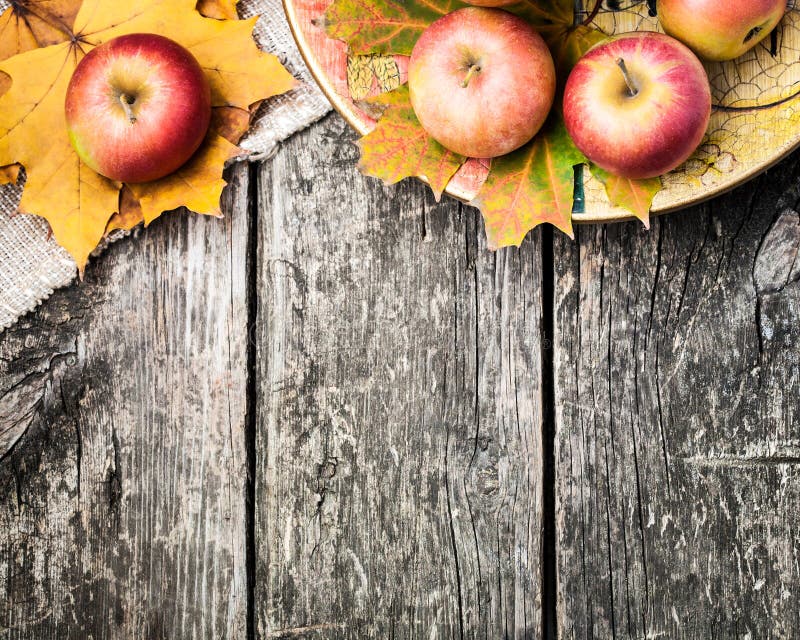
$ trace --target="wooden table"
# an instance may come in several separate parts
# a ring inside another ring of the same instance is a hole
[[[649,233],[636,223],[578,228],[575,242],[547,229],[531,233],[520,250],[487,251],[479,213],[450,199],[437,205],[423,186],[412,180],[391,189],[357,174],[354,136],[338,116],[332,116],[288,142],[271,162],[233,170],[225,221],[174,214],[114,246],[92,264],[83,283],[59,292],[0,338],[0,518],[0,638],[50,639],[619,638],[800,638],[800,351],[800,262],[798,155],[716,202],[654,221]]]

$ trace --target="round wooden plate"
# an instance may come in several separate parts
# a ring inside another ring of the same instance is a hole
[[[689,161],[663,178],[663,189],[657,194],[652,207],[652,214],[666,213],[706,200],[731,189],[767,169],[800,146],[800,11],[796,6],[800,0],[789,0],[789,9],[780,27],[760,44],[735,62],[706,64],[711,84],[714,107],[708,132],[704,141]],[[327,37],[324,28],[324,14],[332,0],[283,0],[287,17],[298,46],[312,74],[337,111],[363,136],[376,122],[357,106],[358,101],[394,88],[406,80],[407,58],[400,56],[349,56],[345,43]],[[647,0],[630,0],[617,9],[606,8],[606,2],[592,23],[608,34],[639,30],[659,30],[657,18],[651,16]],[[584,170],[585,211],[573,215],[573,222],[610,222],[630,219],[630,213],[610,204],[600,183]],[[473,199],[488,174],[489,161],[470,159],[456,174],[445,192],[466,202]],[[584,0],[584,4],[594,8],[595,0]]]

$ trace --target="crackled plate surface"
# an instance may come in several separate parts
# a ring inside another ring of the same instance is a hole
[[[664,213],[697,203],[729,190],[770,167],[800,146],[800,8],[795,7],[799,0],[790,0],[789,9],[781,25],[773,34],[742,57],[732,62],[707,64],[714,104],[709,130],[704,141],[689,161],[663,178],[664,187],[654,199],[652,214]],[[406,80],[407,58],[400,56],[349,56],[344,43],[327,37],[324,28],[324,14],[331,0],[284,0],[286,14],[300,50],[317,82],[339,112],[362,135],[376,124],[357,104],[359,100],[394,88]],[[608,34],[639,30],[661,30],[646,0],[606,1],[591,23]],[[574,222],[604,222],[630,219],[628,211],[610,206],[601,184],[584,170],[585,212],[573,214]],[[474,197],[487,175],[488,167],[484,161],[469,160],[454,177],[445,192],[468,202]],[[584,16],[593,13],[594,0],[583,0]]]

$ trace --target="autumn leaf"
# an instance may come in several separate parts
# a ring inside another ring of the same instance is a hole
[[[128,185],[141,207],[145,224],[149,224],[163,213],[184,206],[197,213],[220,216],[219,199],[225,184],[221,174],[221,169],[227,160],[241,153],[238,147],[212,132],[209,139],[187,163],[175,172],[156,182]]]
[[[0,167],[0,185],[7,184],[16,184],[18,179],[21,166],[18,164],[12,164]]]
[[[102,238],[108,220],[117,209],[119,189],[121,185],[101,176],[82,163],[74,153],[67,153],[59,146],[55,146],[36,164],[36,171],[27,171],[27,178],[19,208],[20,212],[29,214],[43,211],[58,212],[45,216],[58,243],[73,256],[83,257],[83,264]],[[64,175],[73,176],[78,184],[77,191],[71,181],[59,179]]]
[[[196,5],[197,11],[204,16],[217,19],[228,19],[235,20],[238,16],[236,7],[237,7],[239,0],[199,0]]]
[[[571,217],[573,202],[574,166],[583,162],[584,158],[574,146],[568,135],[561,116],[554,112],[544,127],[531,142],[515,152],[494,159],[487,180],[472,203],[480,209],[484,218],[489,247],[495,249],[507,246],[519,246],[528,231],[542,223],[550,223],[566,233],[572,235]]]
[[[410,55],[414,45],[421,34],[432,22],[455,10],[469,5],[457,0],[410,0],[404,3],[393,0],[335,0],[325,13],[325,24],[329,36],[346,42],[352,54],[380,53],[398,55]],[[545,35],[549,32],[563,34],[567,28],[572,27],[574,13],[573,0],[523,0],[518,3],[504,8],[524,18]]]
[[[574,24],[574,0],[524,0],[520,3],[505,8],[524,18],[540,31],[555,27],[562,29],[570,27]]]
[[[632,180],[612,174],[595,165],[591,165],[590,169],[593,176],[603,184],[607,195],[611,204],[628,210],[643,223],[645,227],[649,229],[649,215],[654,197],[662,189],[662,183],[660,177],[642,180]]]
[[[18,54],[0,63],[0,77],[11,77],[11,86],[0,98],[0,165],[23,164],[28,175],[19,210],[47,218],[57,241],[69,251],[81,269],[108,227],[120,224],[119,218],[110,223],[112,215],[120,212],[120,184],[102,178],[80,163],[69,142],[64,119],[65,90],[75,66],[89,50],[117,36],[138,32],[158,33],[179,42],[193,53],[211,81],[214,120],[218,124],[194,158],[175,174],[146,185],[130,185],[130,193],[140,197],[141,216],[149,223],[164,211],[183,205],[217,215],[219,197],[224,184],[221,176],[225,161],[233,155],[236,147],[223,136],[236,140],[241,136],[245,116],[261,100],[293,88],[295,82],[274,57],[260,51],[251,36],[256,17],[246,21],[210,19],[199,15],[192,0],[135,0],[123,3],[106,0],[84,0],[74,19],[73,33],[68,41]],[[179,185],[184,185],[185,200],[179,203]],[[126,219],[131,210],[119,214]]]
[[[608,37],[600,31],[584,25],[580,25],[562,30],[556,28],[546,35],[561,82],[565,82],[569,73],[581,57],[592,47]]]
[[[410,55],[414,45],[424,29],[437,19],[456,9],[467,5],[455,0],[427,0],[423,2],[417,0],[402,2],[395,0],[335,0],[324,15],[327,31],[330,36],[348,43],[352,54],[382,53]]]
[[[106,235],[116,230],[130,230],[144,221],[144,216],[140,204],[127,185],[123,185],[119,193],[119,203],[118,212],[114,213],[107,223],[105,234]]]
[[[238,143],[243,136],[248,130],[253,113],[260,102],[258,102],[248,110],[237,107],[229,107],[223,106],[217,107],[212,110],[212,117],[210,128],[234,145]]]
[[[415,176],[427,179],[438,201],[451,178],[467,158],[447,150],[429,136],[421,126],[411,106],[407,84],[369,101],[373,104],[386,107],[374,130],[359,140],[358,144],[361,151],[361,159],[359,167],[363,173],[382,179],[387,184],[393,184],[407,177]]]
[[[0,61],[19,53],[50,45],[68,41],[71,36],[73,24],[82,0],[17,0],[0,15]]]

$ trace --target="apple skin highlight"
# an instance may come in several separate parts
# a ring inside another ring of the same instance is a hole
[[[97,173],[121,182],[137,183],[155,180],[175,171],[191,157],[205,138],[211,115],[210,86],[200,65],[187,49],[167,38],[153,34],[131,34],[116,38],[90,51],[79,63],[69,83],[65,104],[65,115],[70,139],[80,158]]]
[[[768,36],[781,20],[787,9],[787,0],[657,0],[657,10],[660,22],[666,33],[676,38],[688,46],[700,57],[709,61],[723,61],[737,58]]]
[[[632,179],[653,178],[668,172],[687,160],[703,139],[710,118],[711,98],[709,83],[702,64],[688,48],[671,37],[651,32],[639,32],[614,37],[594,47],[576,65],[569,77],[565,89],[563,108],[566,127],[576,146],[594,163],[613,174]],[[622,58],[631,78],[638,88],[638,93],[632,97],[619,64]]]
[[[554,100],[556,81],[552,57],[541,36],[524,20],[500,9],[468,7],[453,12],[437,20],[423,32],[412,51],[408,72],[411,103],[422,126],[432,137],[449,150],[468,157],[487,158],[509,153],[529,141],[539,130],[546,119]]]

